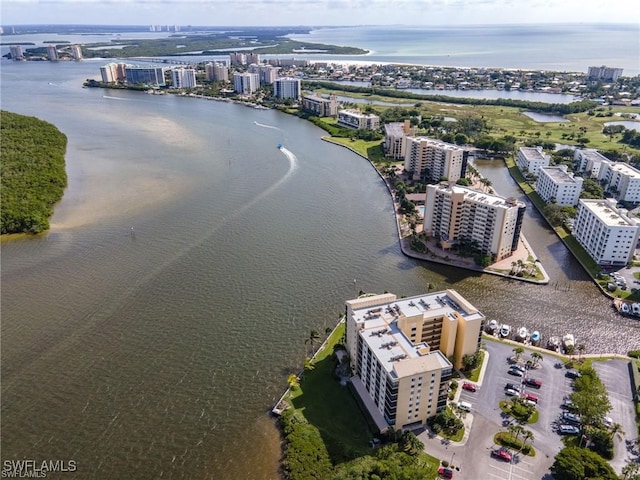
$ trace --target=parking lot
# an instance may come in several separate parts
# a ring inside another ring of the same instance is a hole
[[[563,410],[561,406],[565,398],[572,393],[573,379],[566,377],[567,369],[550,353],[541,352],[543,358],[538,367],[527,371],[522,378],[508,373],[516,345],[502,342],[485,341],[489,356],[484,375],[476,392],[460,389],[458,401],[471,403],[471,411],[466,421],[471,427],[461,446],[444,441],[438,437],[433,438],[421,433],[420,438],[425,444],[427,452],[447,461],[451,459],[458,469],[454,478],[471,480],[479,478],[513,480],[531,480],[543,478],[547,473],[557,452],[563,448],[562,437],[558,432],[560,425],[570,423],[562,418]],[[538,399],[539,420],[535,423],[523,426],[535,435],[532,444],[536,451],[535,457],[513,454],[512,462],[508,462],[491,456],[491,451],[498,448],[493,441],[494,434],[517,422],[500,410],[499,401],[512,398],[504,394],[506,383],[519,384],[522,393],[533,393]],[[593,361],[594,367],[608,389],[612,408],[609,414],[614,423],[620,423],[627,434],[616,439],[616,456],[611,463],[618,472],[633,453],[630,446],[637,449],[637,440],[634,417],[634,412],[627,363],[622,360]],[[523,381],[528,377],[541,381],[540,389],[528,386]],[[523,356],[524,361],[530,359],[531,350],[526,350]]]

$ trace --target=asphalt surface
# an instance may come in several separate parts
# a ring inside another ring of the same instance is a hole
[[[464,401],[472,404],[472,412],[463,418],[467,428],[462,442],[455,444],[425,432],[418,434],[427,452],[454,465],[455,479],[472,480],[482,479],[493,480],[519,480],[550,479],[549,469],[556,455],[564,446],[557,431],[561,421],[562,410],[560,406],[566,396],[571,393],[573,380],[565,376],[566,370],[553,355],[542,353],[543,359],[537,368],[529,370],[526,375],[541,380],[543,385],[538,389],[522,385],[522,392],[532,392],[539,397],[538,406],[539,418],[538,423],[523,425],[534,434],[533,445],[537,454],[533,457],[515,454],[511,463],[491,457],[491,451],[499,447],[493,443],[493,436],[500,431],[505,431],[508,425],[515,421],[502,413],[499,407],[500,400],[509,399],[504,392],[506,383],[520,383],[525,379],[507,374],[512,361],[514,345],[491,341],[485,341],[489,356],[476,393],[461,389],[462,381],[455,401]],[[637,458],[638,444],[628,367],[628,362],[620,360],[593,361],[594,367],[609,391],[609,397],[613,408],[609,414],[615,423],[620,423],[626,433],[616,439],[615,457],[611,463],[618,472],[632,458]],[[527,350],[523,356],[523,360],[530,359],[531,351]]]

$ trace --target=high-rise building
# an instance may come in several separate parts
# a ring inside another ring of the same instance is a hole
[[[422,179],[434,181],[439,181],[444,178],[454,182],[465,176],[467,163],[468,152],[456,145],[425,137],[406,136],[404,150],[405,156],[404,169],[412,174],[413,181]]]
[[[301,83],[300,79],[294,78],[278,78],[273,82],[274,90],[274,97],[278,99],[290,99],[299,100],[301,93]]]
[[[164,68],[160,67],[144,67],[127,65],[125,69],[125,78],[127,83],[131,85],[142,84],[142,85],[165,86],[166,84],[164,77]]]
[[[196,80],[195,69],[191,68],[186,68],[180,67],[172,70],[172,88],[177,89],[185,89],[192,88],[196,87]]]
[[[317,95],[303,96],[303,110],[314,113],[321,117],[333,117],[337,116],[338,108],[338,101],[336,95],[330,95],[328,99],[323,97],[319,94],[315,94]]]
[[[490,256],[494,262],[511,256],[518,246],[526,205],[513,198],[506,199],[497,195],[492,195],[454,184],[450,181],[434,185],[428,185],[425,198],[424,233],[437,239],[446,250],[461,242],[468,242],[481,254]]]
[[[539,175],[536,184],[536,191],[544,201],[548,203],[552,202],[561,206],[573,206],[577,205],[582,188],[583,182],[583,177],[574,177],[573,173],[568,173],[566,164],[558,166],[539,167]]]
[[[83,56],[81,48],[79,45],[73,45],[69,48],[71,48],[71,53],[72,57],[76,60],[80,60],[83,59]]]
[[[23,51],[21,45],[13,45],[11,46],[10,47],[10,51],[11,59],[15,61],[20,61],[25,59]]]
[[[598,66],[590,66],[588,69],[587,78],[590,80],[617,81],[622,74],[623,70],[622,68],[616,68],[604,66],[596,67]]]
[[[260,64],[260,55],[257,53],[251,53],[251,52],[246,54],[246,63],[251,64]]]
[[[59,59],[57,50],[55,45],[48,45],[46,48],[48,60],[52,61],[56,61]]]
[[[640,171],[628,164],[623,162],[616,162],[606,161],[602,163],[598,177],[599,182],[604,185],[605,190],[610,192],[613,197],[619,201],[634,203],[640,203]]]
[[[206,79],[209,81],[223,82],[229,81],[229,72],[227,66],[218,62],[213,63],[207,63],[205,67],[206,73]]]
[[[235,53],[230,53],[230,65],[233,66],[237,66],[246,65],[247,63],[247,59],[246,54],[242,53],[234,52]]]
[[[271,65],[265,65],[251,64],[248,69],[249,72],[258,74],[260,85],[269,85],[273,84],[277,77],[278,69]]]
[[[617,208],[615,199],[580,199],[577,217],[573,225],[572,233],[576,239],[593,259],[600,265],[625,265],[631,261],[640,235],[640,228],[637,220],[631,218],[626,210]]]
[[[574,154],[574,164],[577,172],[588,172],[589,177],[597,178],[599,177],[601,168],[604,162],[611,162],[608,158],[604,156],[594,149],[575,149]]]
[[[404,160],[405,156],[405,147],[406,145],[404,139],[407,136],[411,136],[415,135],[415,128],[411,127],[410,120],[407,119],[403,122],[393,122],[384,124],[385,137],[384,144],[385,156],[394,160]]]
[[[354,299],[346,302],[346,345],[354,375],[350,381],[378,429],[382,432],[391,427],[398,429],[418,427],[432,417],[446,408],[449,381],[452,377],[453,366],[448,358],[454,359],[456,366],[461,366],[463,356],[476,353],[480,345],[481,334],[485,317],[454,289],[406,298],[400,298],[390,293]]]
[[[247,73],[234,73],[233,78],[234,85],[234,89],[235,93],[246,94],[251,94],[255,92],[259,87],[259,83],[258,74],[245,72]]]

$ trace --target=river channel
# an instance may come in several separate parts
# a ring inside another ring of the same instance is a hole
[[[53,216],[51,232],[39,237],[5,242],[2,246],[2,459],[76,460],[80,479],[277,479],[281,439],[267,412],[282,392],[288,374],[301,366],[310,330],[334,326],[345,302],[359,290],[414,295],[425,291],[430,282],[439,289],[456,288],[490,318],[542,331],[543,336],[572,332],[589,352],[625,352],[640,345],[640,322],[618,317],[530,204],[523,231],[551,277],[550,285],[538,286],[407,259],[400,253],[391,200],[381,180],[365,159],[321,140],[323,132],[308,122],[273,111],[171,95],[82,88],[85,78],[99,78],[100,62],[3,62],[0,81],[2,109],[49,120],[68,136],[67,161],[69,185]],[[501,163],[477,162],[500,194],[522,196]]]

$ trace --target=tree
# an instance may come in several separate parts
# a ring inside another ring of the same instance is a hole
[[[640,480],[640,463],[635,461],[631,461],[631,462],[624,466],[622,470],[623,480]]]
[[[524,348],[519,346],[520,347],[516,347],[511,350],[515,353],[516,359],[517,360],[519,360],[524,352],[525,350]]]
[[[290,388],[294,389],[299,387],[300,386],[299,382],[299,378],[295,373],[291,373],[288,377],[287,382]]]
[[[596,478],[603,480],[619,480],[612,467],[601,457],[596,453],[584,448],[574,447],[566,447],[559,452],[550,470],[555,480],[580,480]]]
[[[515,424],[517,425],[510,425],[506,428],[509,432],[514,438],[516,442],[521,434],[524,434],[526,430],[520,425]]]
[[[577,349],[579,356],[579,360],[583,359],[582,358],[582,355],[586,349],[586,348],[585,344],[581,343],[577,345]]]
[[[400,442],[401,446],[403,450],[411,455],[417,455],[424,451],[424,444],[417,437],[414,433],[410,431],[403,432]]]
[[[534,351],[531,355],[531,359],[532,358],[534,362],[533,363],[534,366],[538,366],[539,364],[543,359],[543,358],[542,354],[539,353]]]
[[[311,358],[307,356],[304,359],[304,370],[306,370],[310,371],[314,369],[315,369],[315,365],[313,362],[312,358]]]
[[[529,440],[532,444],[534,440],[534,434],[531,430],[523,429],[523,434],[522,432],[523,439],[523,443],[522,447],[524,450],[524,445],[525,447],[527,441]]]
[[[308,338],[304,340],[306,345],[308,342],[311,346],[312,352],[312,357],[315,353],[315,343],[320,339],[320,335],[318,331],[312,329]]]

